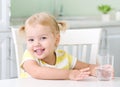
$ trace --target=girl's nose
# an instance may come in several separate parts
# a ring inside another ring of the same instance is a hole
[[[34,45],[40,45],[40,40],[39,42],[38,40],[34,42]]]

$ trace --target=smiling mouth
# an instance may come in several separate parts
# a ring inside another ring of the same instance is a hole
[[[41,55],[45,50],[46,49],[37,49],[33,51],[38,55]]]

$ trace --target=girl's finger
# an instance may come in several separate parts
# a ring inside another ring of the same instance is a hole
[[[90,70],[90,68],[85,68],[80,70],[81,72],[85,72]]]

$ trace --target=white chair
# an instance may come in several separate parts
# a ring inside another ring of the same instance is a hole
[[[19,79],[20,75],[20,65],[24,51],[25,51],[25,43],[24,39],[22,39],[18,31],[18,29],[12,28],[11,27],[12,36],[14,44],[15,50],[15,54],[17,67],[17,76]]]
[[[70,53],[74,56],[76,56],[79,60],[90,63],[95,64],[97,63],[97,59],[96,61],[97,55],[99,51],[100,42],[102,29],[100,28],[92,28],[88,29],[75,29],[67,30],[66,32],[62,32],[61,35],[61,40],[60,45],[63,45],[58,48],[61,48],[65,50],[69,53]]]
[[[69,53],[71,53],[71,55],[76,56],[79,60],[87,62],[94,64],[96,63],[96,58],[99,51],[99,47],[101,35],[102,29],[100,28],[92,28],[90,29],[71,29],[64,31],[66,32],[61,32],[61,36],[60,45],[58,48],[59,49],[63,49],[67,51]],[[18,74],[17,74],[19,78],[20,72],[20,63],[23,53],[25,49],[25,41],[22,40],[20,36],[19,37],[18,30],[16,29],[12,29],[12,34],[14,42],[16,55],[17,65],[17,70]]]

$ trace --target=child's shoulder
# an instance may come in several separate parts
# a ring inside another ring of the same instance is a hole
[[[57,49],[56,52],[61,53],[65,53],[65,51],[61,49]]]
[[[56,51],[57,56],[60,56],[71,55],[68,53],[64,50],[59,49],[57,50]]]

